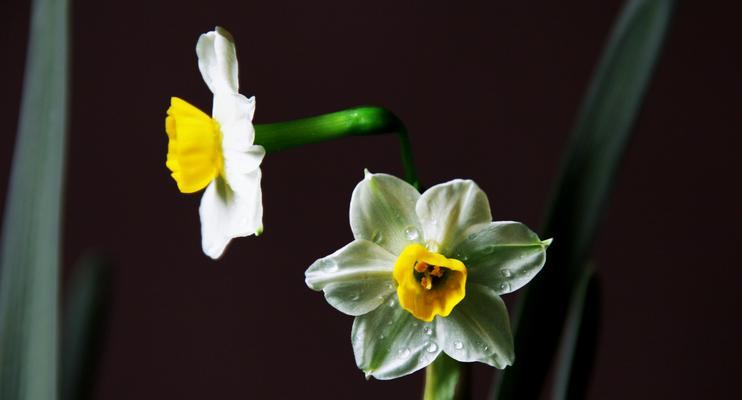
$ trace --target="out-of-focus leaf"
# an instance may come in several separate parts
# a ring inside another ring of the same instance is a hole
[[[62,400],[82,400],[92,398],[98,362],[107,326],[108,316],[112,301],[112,268],[110,260],[101,255],[87,254],[76,267],[68,287],[62,323]]]
[[[543,237],[554,237],[554,244],[550,247],[546,266],[527,288],[516,311],[516,359],[514,365],[506,370],[493,393],[503,399],[533,399],[538,397],[544,386],[556,349],[573,289],[579,280],[580,269],[584,266],[613,185],[614,177],[631,134],[668,28],[675,2],[671,0],[632,0],[627,2],[609,39],[584,101],[562,166],[560,178],[550,208]]]
[[[3,224],[0,265],[0,400],[52,400],[58,397],[58,313],[60,246],[60,213],[62,194],[67,105],[68,53],[68,4],[66,0],[35,0],[32,5],[32,15],[21,111]]]
[[[582,274],[573,294],[564,328],[560,348],[559,357],[556,363],[553,400],[577,400],[586,398],[588,386],[594,360],[598,334],[600,303],[600,287],[592,266],[583,270]]]

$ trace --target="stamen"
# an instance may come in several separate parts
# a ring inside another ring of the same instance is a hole
[[[414,267],[415,271],[421,273],[426,272],[429,266],[425,262],[417,261],[416,260]]]
[[[430,290],[432,287],[432,281],[429,277],[427,273],[426,274],[426,275],[421,278],[420,282],[421,286],[425,288],[426,290]]]
[[[442,271],[440,266],[434,266],[433,270],[431,273],[431,275],[439,278],[443,276],[443,271]]]

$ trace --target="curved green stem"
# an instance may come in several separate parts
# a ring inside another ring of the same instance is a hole
[[[413,160],[411,145],[405,126],[397,116],[388,110],[380,107],[357,107],[345,110],[322,115],[283,122],[255,125],[255,143],[263,146],[268,153],[275,152],[312,143],[324,142],[348,136],[361,136],[396,133],[400,141],[402,161],[406,180],[415,187],[419,189],[419,183]]]

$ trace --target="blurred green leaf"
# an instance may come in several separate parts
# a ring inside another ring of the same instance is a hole
[[[558,400],[570,399],[575,400],[586,398],[589,380],[591,375],[597,343],[600,305],[600,293],[597,276],[593,267],[584,268],[580,279],[575,288],[566,319],[555,371],[554,392],[553,399]]]
[[[101,255],[89,253],[83,257],[74,270],[68,286],[63,318],[62,343],[62,400],[80,400],[92,398],[99,359],[112,302],[112,265],[109,259]]]
[[[542,237],[552,237],[556,240],[549,250],[546,265],[523,294],[515,314],[516,328],[516,360],[513,366],[506,369],[494,393],[502,399],[532,399],[538,397],[544,386],[558,343],[569,301],[580,276],[580,269],[584,266],[613,185],[614,178],[627,143],[630,137],[668,28],[675,2],[671,0],[632,0],[627,2],[609,39],[584,101],[567,151]]]
[[[56,399],[58,395],[58,313],[60,246],[60,212],[62,196],[65,138],[67,122],[68,36],[68,3],[64,0],[35,0],[31,6],[32,15],[20,119],[3,223],[0,265],[0,398],[4,400],[29,399]]]

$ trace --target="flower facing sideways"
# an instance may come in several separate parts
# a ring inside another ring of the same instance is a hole
[[[342,312],[355,317],[352,330],[352,344],[357,365],[368,375],[380,379],[391,379],[412,373],[428,365],[442,352],[459,361],[466,362],[479,361],[501,369],[511,364],[514,358],[512,337],[507,309],[499,296],[518,289],[531,280],[545,263],[545,252],[551,240],[542,241],[524,225],[516,222],[493,222],[486,194],[471,180],[455,180],[435,186],[420,194],[414,187],[393,176],[368,173],[355,189],[350,204],[350,223],[355,240],[336,252],[313,263],[306,272],[306,283],[311,289],[323,291],[328,302]]]
[[[255,105],[254,97],[248,98],[238,93],[238,67],[234,42],[230,34],[218,26],[215,30],[201,35],[196,46],[199,69],[205,82],[214,95],[211,117],[182,99],[173,96],[166,118],[166,131],[169,139],[166,166],[170,169],[180,191],[184,193],[193,193],[205,188],[199,209],[201,222],[202,244],[204,253],[213,258],[219,258],[232,238],[261,233],[263,208],[260,184],[261,176],[260,164],[265,154],[263,147],[254,144],[254,130],[252,121]]]

